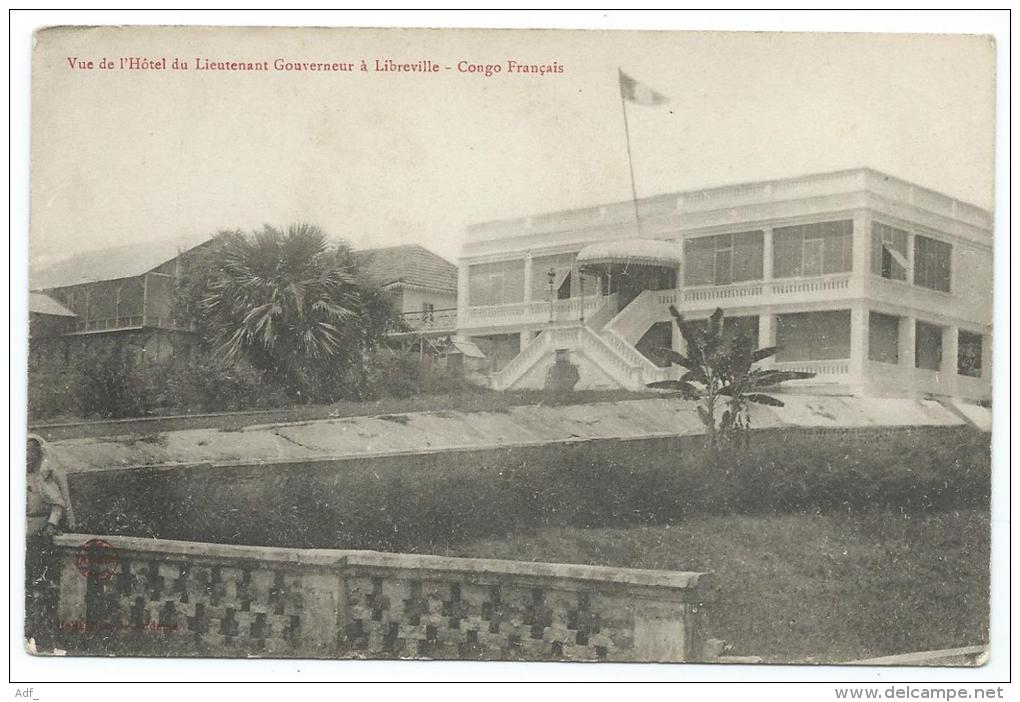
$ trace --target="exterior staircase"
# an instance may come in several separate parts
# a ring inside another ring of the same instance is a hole
[[[671,291],[644,291],[622,310],[617,312],[617,295],[606,297],[606,303],[593,312],[584,322],[574,321],[549,327],[538,334],[502,369],[491,376],[491,386],[497,390],[513,389],[522,378],[543,359],[562,349],[569,349],[585,357],[622,388],[633,390],[643,389],[649,383],[671,378],[671,369],[658,367],[635,348],[635,344],[661,315],[663,302],[658,299],[663,295],[669,295]]]

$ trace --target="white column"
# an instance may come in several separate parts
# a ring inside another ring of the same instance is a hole
[[[905,368],[912,369],[916,367],[915,346],[916,324],[916,317],[899,317],[899,337],[898,342],[899,364]]]
[[[869,310],[862,305],[855,305],[851,308],[850,331],[850,360],[849,369],[851,383],[861,383],[865,382],[868,354]]]
[[[468,295],[469,285],[468,273],[469,267],[467,263],[461,258],[458,262],[458,283],[457,306],[457,338],[461,340],[467,340],[466,336],[460,333],[461,329],[467,326],[467,310],[469,303]]]
[[[914,242],[914,235],[912,232],[908,232],[907,237],[907,250],[906,254],[907,260],[906,282],[913,285],[914,279],[915,253]]]
[[[764,348],[776,345],[775,330],[775,315],[768,313],[763,313],[758,316],[758,348]],[[771,366],[775,361],[775,357],[773,356],[762,361],[760,365],[764,367]]]
[[[870,271],[871,263],[871,213],[866,210],[860,210],[854,213],[853,219],[852,272],[854,278],[864,279]]]
[[[523,298],[524,302],[532,302],[532,277],[533,273],[532,256],[530,252],[526,252],[524,259],[524,293]]]
[[[676,270],[676,278],[675,289],[679,290],[684,287],[683,277],[684,273],[684,268],[683,268],[685,260],[684,255],[685,241],[682,237],[676,241],[675,244],[678,248],[678,262]]]
[[[773,230],[771,227],[766,227],[763,233],[763,280],[767,281],[772,280],[773,276],[774,255]]]
[[[958,370],[958,350],[959,330],[958,326],[944,326],[942,330],[942,356],[939,377],[940,389],[947,394],[954,394],[956,390]]]

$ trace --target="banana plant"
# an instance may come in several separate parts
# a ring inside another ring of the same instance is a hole
[[[746,333],[729,338],[724,333],[724,311],[718,307],[703,326],[688,320],[671,304],[670,312],[686,344],[686,354],[665,347],[659,350],[672,363],[686,369],[679,379],[648,383],[649,388],[668,390],[674,395],[698,402],[697,413],[705,427],[710,447],[716,452],[721,444],[742,437],[747,442],[751,425],[749,406],[755,404],[782,407],[785,403],[768,393],[786,381],[812,378],[816,374],[809,372],[755,368],[755,364],[776,354],[780,347],[774,346],[756,349]]]

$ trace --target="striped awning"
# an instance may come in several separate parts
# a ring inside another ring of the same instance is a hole
[[[680,261],[680,249],[678,244],[666,241],[643,239],[627,239],[598,243],[587,246],[578,253],[576,261],[579,266],[588,266],[600,264],[629,264],[676,267]]]

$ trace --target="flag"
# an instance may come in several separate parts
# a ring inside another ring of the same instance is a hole
[[[636,80],[619,70],[620,93],[623,99],[640,105],[653,106],[663,104],[668,102],[668,98]]]

